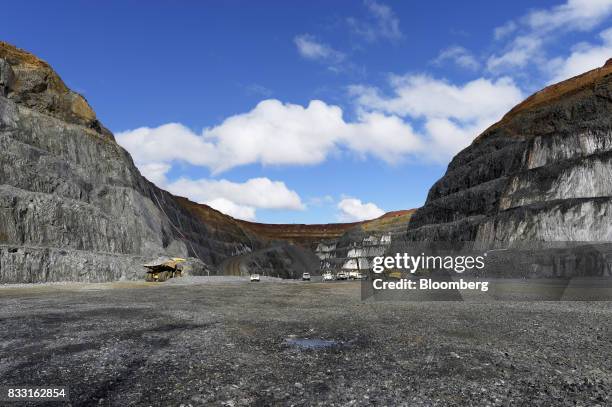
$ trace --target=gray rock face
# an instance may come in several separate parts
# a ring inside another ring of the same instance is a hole
[[[141,176],[128,153],[115,143],[112,134],[101,126],[86,101],[79,95],[68,90],[48,65],[33,56],[4,43],[0,43],[0,283],[14,282],[73,281],[107,281],[122,278],[141,278],[144,272],[141,264],[148,259],[163,255],[196,258],[201,265],[192,267],[197,272],[208,271],[229,256],[244,253],[258,247],[259,241],[231,223],[232,219],[227,216],[227,227],[210,227],[174,196],[156,187]]]
[[[30,283],[54,281],[71,281],[102,282],[120,280],[131,280],[142,279],[143,275],[140,265],[147,261],[147,257],[114,253],[109,253],[63,249],[51,247],[39,247],[8,245],[1,245],[0,250],[0,267],[3,283]]]
[[[7,96],[9,91],[14,85],[14,73],[10,65],[6,60],[2,59],[0,62],[0,96]]]
[[[319,243],[315,252],[320,259],[320,268],[323,272],[328,271],[334,272],[343,271],[347,272],[354,271],[363,271],[370,270],[373,257],[385,255],[384,254],[391,243],[391,233],[379,232],[367,233],[358,226],[344,234],[341,238],[337,239],[329,240]]]
[[[307,272],[313,275],[318,275],[319,265],[318,258],[308,249],[295,245],[284,243],[280,244],[276,243],[269,247],[254,252],[245,256],[242,264],[244,271],[254,271],[265,276],[278,277],[288,279],[301,279],[303,273]]]
[[[339,238],[326,240],[319,243],[314,251],[320,260],[320,268],[322,272],[329,271],[333,273],[340,271],[348,272],[355,271],[366,273],[371,270],[373,257],[382,256],[390,250],[395,242],[404,240],[409,217],[405,217],[386,224],[373,227],[367,223],[350,229]]]
[[[612,228],[609,221],[612,217],[612,63],[603,67],[545,89],[525,101],[475,140],[473,144],[458,154],[451,162],[445,175],[431,188],[425,205],[416,212],[412,218],[406,236],[408,240],[501,242],[538,240],[553,241],[612,241]]]

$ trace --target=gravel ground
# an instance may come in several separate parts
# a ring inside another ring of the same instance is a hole
[[[134,282],[22,286],[1,288],[0,377],[4,385],[64,385],[70,387],[70,405],[236,406],[249,405],[394,405],[417,406],[489,405],[516,406],[611,406],[612,385],[612,302],[501,302],[484,304],[455,302],[361,302],[358,283],[281,282],[269,280],[251,284],[239,278],[193,278],[161,284]]]

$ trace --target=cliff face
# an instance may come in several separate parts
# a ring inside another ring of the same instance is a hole
[[[407,240],[470,240],[482,242],[533,240],[558,241],[612,241],[612,228],[608,221],[612,215],[612,59],[603,67],[549,87],[535,94],[513,109],[499,122],[489,128],[452,160],[445,175],[430,189],[426,203],[412,217],[406,236]]]
[[[217,217],[217,222],[205,222],[194,214],[194,204],[185,199],[179,199],[156,187],[141,176],[128,153],[116,144],[111,133],[102,126],[84,98],[68,89],[57,75],[47,64],[30,54],[5,43],[0,43],[0,282],[28,282],[65,280],[104,281],[126,278],[141,278],[143,261],[159,255],[193,257],[196,273],[215,266],[228,256],[244,253],[261,246],[260,242],[237,225],[234,220],[209,208],[209,217]]]
[[[341,270],[346,272],[355,271],[367,271],[371,269],[373,257],[384,255],[396,240],[403,241],[410,220],[415,210],[404,210],[402,211],[390,212],[374,220],[362,222],[348,230],[339,237],[320,241],[315,248],[315,253],[320,260],[320,267],[321,271],[337,272]]]

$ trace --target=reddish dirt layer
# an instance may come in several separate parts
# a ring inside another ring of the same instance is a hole
[[[406,210],[401,210],[388,212],[376,219],[383,219],[400,217],[406,215],[412,214],[417,209],[408,209]],[[365,221],[368,222],[370,221]]]
[[[389,212],[376,219],[367,221],[347,223],[313,224],[267,224],[240,220],[224,214],[206,205],[193,202],[186,198],[180,197],[175,197],[178,203],[189,210],[197,217],[215,230],[223,231],[237,236],[249,233],[255,235],[264,240],[284,240],[305,246],[309,246],[322,240],[336,238],[340,236],[349,229],[360,225],[367,229],[374,230],[394,222],[400,222],[407,221],[414,211],[414,209]]]
[[[360,226],[367,231],[374,231],[383,230],[397,223],[407,222],[416,209],[409,209],[389,212],[375,219],[358,222],[346,223],[314,224],[266,224],[242,221],[238,221],[247,229],[259,236],[271,239],[287,240],[291,242],[307,246],[322,240],[331,239],[339,237],[349,229]]]
[[[96,118],[96,114],[83,96],[71,91],[48,63],[28,52],[0,40],[0,58],[8,61],[12,68],[14,77],[10,87],[9,98],[13,94],[20,95],[17,99],[26,102],[26,106],[70,122],[76,122],[80,124],[85,124],[89,127],[98,129],[109,139],[114,138],[108,130],[102,129]]]
[[[51,70],[51,68],[49,64],[30,53],[6,42],[0,40],[0,58],[2,58],[13,62],[14,63],[19,62],[19,64],[23,64],[30,65],[41,68],[45,68]]]
[[[267,224],[245,221],[233,218],[206,205],[193,202],[186,198],[180,197],[175,197],[178,203],[189,210],[198,218],[215,230],[222,231],[235,235],[239,235],[252,234],[264,240],[286,240],[298,244],[307,246],[324,239],[328,239],[338,237],[343,234],[346,230],[359,225],[364,222],[330,224],[316,225],[294,224]]]
[[[407,224],[414,213],[417,209],[411,209],[407,210],[394,211],[389,212],[376,219],[371,220],[367,221],[362,224],[362,228],[367,232],[387,231],[391,229],[400,224]]]
[[[246,229],[263,238],[277,240],[286,240],[300,245],[309,246],[322,240],[335,238],[340,236],[349,229],[358,226],[364,222],[326,224],[266,224],[243,221],[239,221]]]

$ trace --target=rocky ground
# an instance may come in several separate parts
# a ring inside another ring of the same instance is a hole
[[[139,283],[27,285],[0,288],[0,378],[3,385],[64,385],[70,387],[70,405],[151,405],[155,406],[246,405],[367,405],[446,406],[451,405],[600,406],[612,404],[612,369],[610,365],[612,302],[587,303],[565,302],[502,302],[483,304],[456,302],[361,302],[358,283],[287,282],[270,279],[254,284],[239,278],[194,278],[170,284]]]

